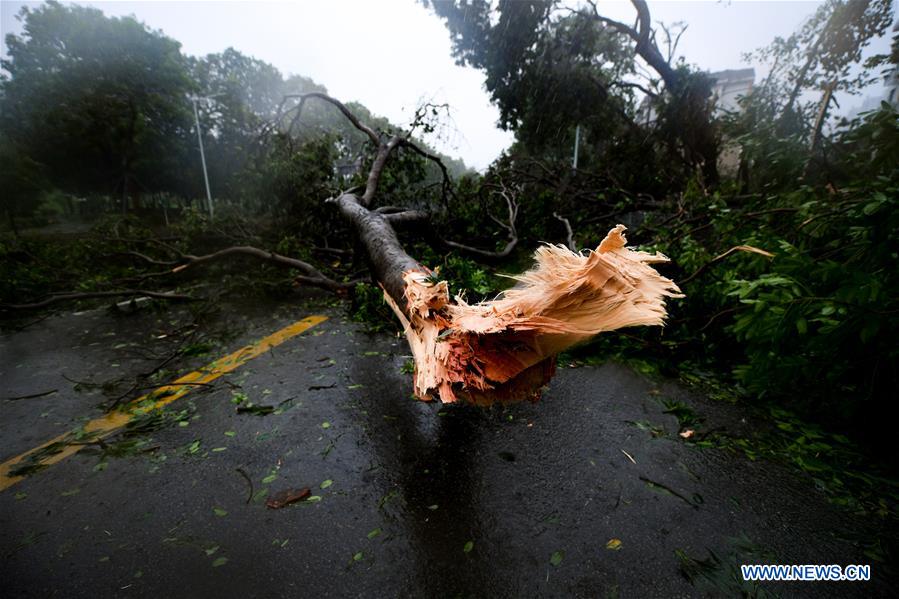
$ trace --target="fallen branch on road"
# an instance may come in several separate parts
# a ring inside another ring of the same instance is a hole
[[[232,246],[207,255],[197,256],[182,253],[181,258],[184,263],[172,269],[171,273],[177,273],[194,266],[238,255],[247,256],[299,271],[304,274],[296,276],[295,281],[310,286],[325,289],[340,294],[346,294],[355,286],[355,282],[341,283],[326,276],[313,266],[307,262],[250,246]]]
[[[31,394],[19,396],[4,398],[5,401],[16,401],[20,400],[37,398],[47,396],[58,392],[58,389],[52,389],[47,391]]]
[[[183,301],[187,302],[198,301],[199,298],[180,294],[131,289],[115,291],[79,292],[71,292],[52,294],[40,301],[22,304],[0,304],[0,309],[9,309],[18,310],[43,308],[62,301],[66,301],[112,297],[144,297],[172,301]]]

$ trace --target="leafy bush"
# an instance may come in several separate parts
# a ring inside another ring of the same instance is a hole
[[[687,299],[673,304],[671,322],[663,337],[643,331],[637,336],[652,343],[635,348],[680,364],[703,365],[728,374],[750,396],[790,406],[820,421],[862,431],[886,431],[879,416],[888,411],[899,373],[899,348],[894,341],[899,333],[899,279],[895,263],[899,255],[899,161],[891,161],[899,144],[896,112],[886,106],[870,114],[839,138],[827,182],[772,190],[767,181],[759,193],[736,194],[726,189],[710,195],[695,192],[682,199],[694,212],[706,212],[708,221],[698,226],[688,218],[658,229],[654,246],[675,258]],[[718,259],[727,249],[746,244],[774,253],[770,260],[753,253],[737,253]]]

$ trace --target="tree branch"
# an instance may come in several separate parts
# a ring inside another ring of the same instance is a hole
[[[118,252],[109,255],[115,255],[130,256],[138,258],[147,262],[150,264],[164,266],[173,266],[178,264],[178,261],[162,260],[158,260],[136,251],[124,251],[122,252]]]
[[[610,83],[610,87],[628,87],[637,89],[652,98],[657,98],[658,96],[656,93],[650,90],[646,87],[640,84],[635,82],[621,81],[615,81]]]
[[[367,253],[374,276],[398,305],[405,308],[405,283],[402,277],[404,272],[412,270],[427,270],[406,253],[402,247],[386,215],[371,211],[362,205],[358,197],[348,192],[327,201],[335,204],[340,212],[354,227],[361,243]]]
[[[656,46],[652,38],[651,17],[649,9],[645,0],[630,0],[637,12],[637,21],[636,28],[600,15],[596,3],[592,0],[587,0],[592,9],[592,18],[599,21],[628,36],[636,42],[635,50],[661,77],[670,92],[674,92],[678,86],[680,78]]]
[[[518,244],[519,239],[517,234],[516,225],[519,207],[514,192],[507,187],[502,183],[500,183],[498,192],[505,200],[508,212],[508,223],[504,223],[488,212],[489,217],[508,231],[508,240],[503,249],[496,251],[492,251],[484,250],[449,240],[443,240],[443,243],[449,247],[467,252],[488,259],[500,259],[508,257]]]
[[[301,260],[285,256],[269,251],[249,246],[232,246],[204,256],[182,255],[182,259],[187,262],[172,269],[171,273],[178,273],[190,267],[236,255],[248,256],[270,262],[277,265],[300,270],[304,274],[294,277],[296,281],[307,285],[324,289],[338,293],[345,293],[353,286],[349,283],[340,283],[326,276],[310,264]]]
[[[429,221],[430,215],[424,211],[412,210],[406,210],[401,212],[394,212],[384,215],[387,221],[393,226],[424,222]]]
[[[573,231],[570,223],[568,218],[563,217],[556,212],[554,212],[553,215],[556,219],[563,223],[566,231],[566,244],[569,249],[573,252],[577,252],[576,246],[574,242],[573,235]]]
[[[391,153],[403,140],[402,136],[395,134],[391,138],[386,144],[380,143],[378,147],[378,151],[369,173],[364,193],[360,199],[360,203],[366,207],[370,205],[375,195],[382,172]]]
[[[749,245],[739,245],[731,248],[707,262],[701,266],[689,276],[679,282],[679,285],[685,285],[689,282],[697,277],[701,274],[709,267],[739,251],[759,254],[769,259],[774,258],[774,254]]]
[[[39,309],[63,301],[111,297],[129,297],[142,296],[156,299],[160,299],[174,301],[197,301],[197,298],[189,296],[170,293],[128,289],[129,290],[111,291],[87,292],[77,292],[53,294],[43,300],[31,303],[21,304],[0,304],[0,308],[5,309]]]
[[[456,199],[455,193],[452,186],[452,182],[447,168],[441,159],[437,156],[424,150],[412,142],[407,139],[403,142],[404,147],[408,147],[423,157],[436,163],[441,170],[443,178],[442,186],[442,190],[444,205],[446,206],[448,202],[448,195]]]
[[[351,122],[356,129],[366,134],[371,141],[378,147],[380,144],[380,136],[371,128],[363,123],[349,110],[347,106],[338,100],[322,92],[309,92],[301,94],[290,94],[283,97],[278,109],[278,113],[276,117],[276,122],[292,110],[302,109],[305,99],[310,98],[320,99],[333,105]],[[282,114],[282,108],[287,99],[300,99],[298,105],[290,109]]]

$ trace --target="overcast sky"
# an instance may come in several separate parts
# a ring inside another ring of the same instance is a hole
[[[327,87],[330,93],[345,101],[356,100],[397,124],[408,123],[416,106],[423,101],[450,104],[453,118],[451,132],[442,139],[427,140],[446,154],[462,157],[468,165],[483,170],[511,141],[511,135],[496,129],[497,111],[489,102],[480,71],[454,65],[449,37],[445,25],[415,0],[296,0],[291,2],[153,1],[84,1],[78,4],[100,7],[107,15],[133,15],[154,29],[160,29],[183,44],[183,52],[200,56],[230,47],[275,65],[282,73],[308,76]],[[648,2],[654,20],[670,23],[682,20],[690,25],[678,48],[687,61],[710,71],[749,66],[742,61],[742,53],[767,44],[774,36],[790,34],[820,3],[813,1],[656,1]],[[22,5],[39,3],[1,0],[2,34],[21,32],[21,24],[14,17]],[[602,13],[632,23],[635,14],[629,1],[599,0]],[[758,81],[765,68],[756,65]]]

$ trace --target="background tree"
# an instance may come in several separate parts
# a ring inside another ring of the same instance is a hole
[[[47,186],[44,173],[38,164],[25,155],[6,135],[0,132],[0,189],[3,189],[2,198],[3,211],[14,234],[18,236],[18,229],[17,218],[23,215],[31,215],[38,204],[38,199]]]
[[[520,2],[502,0],[494,5],[490,0],[434,0],[429,5],[448,25],[457,61],[485,70],[485,86],[501,113],[500,126],[516,131],[517,138],[531,153],[539,153],[550,142],[564,139],[568,148],[573,147],[575,126],[581,124],[598,153],[596,163],[621,154],[621,143],[643,145],[632,156],[663,150],[669,160],[684,163],[690,172],[699,167],[709,182],[717,181],[717,132],[711,121],[711,81],[679,64],[672,64],[677,41],[673,41],[667,58],[659,49],[648,6],[641,0],[633,0],[637,18],[634,28],[604,16],[592,1],[574,11],[551,0]],[[650,125],[638,143],[637,102],[643,98],[655,117],[648,124],[645,109],[639,125]],[[653,148],[650,140],[665,147]]]
[[[119,193],[124,201],[143,192],[168,188],[184,156],[183,138],[190,125],[190,112],[185,97],[192,88],[178,43],[128,17],[120,19],[108,18],[99,10],[50,2],[35,9],[24,8],[20,16],[25,22],[23,37],[7,36],[8,57],[2,67],[10,74],[3,82],[2,130],[32,158],[45,166],[54,184],[77,193]]]
[[[836,93],[858,95],[879,77],[877,68],[891,64],[888,55],[873,56],[863,61],[865,49],[872,41],[886,32],[892,22],[892,6],[890,0],[831,0],[823,4],[788,38],[777,37],[770,45],[747,54],[747,58],[773,65],[768,75],[742,102],[739,113],[728,116],[726,126],[729,137],[740,141],[742,148],[741,178],[745,189],[766,187],[775,188],[789,184],[798,177],[808,175],[821,145],[824,127],[832,115],[831,106],[836,100]]]

